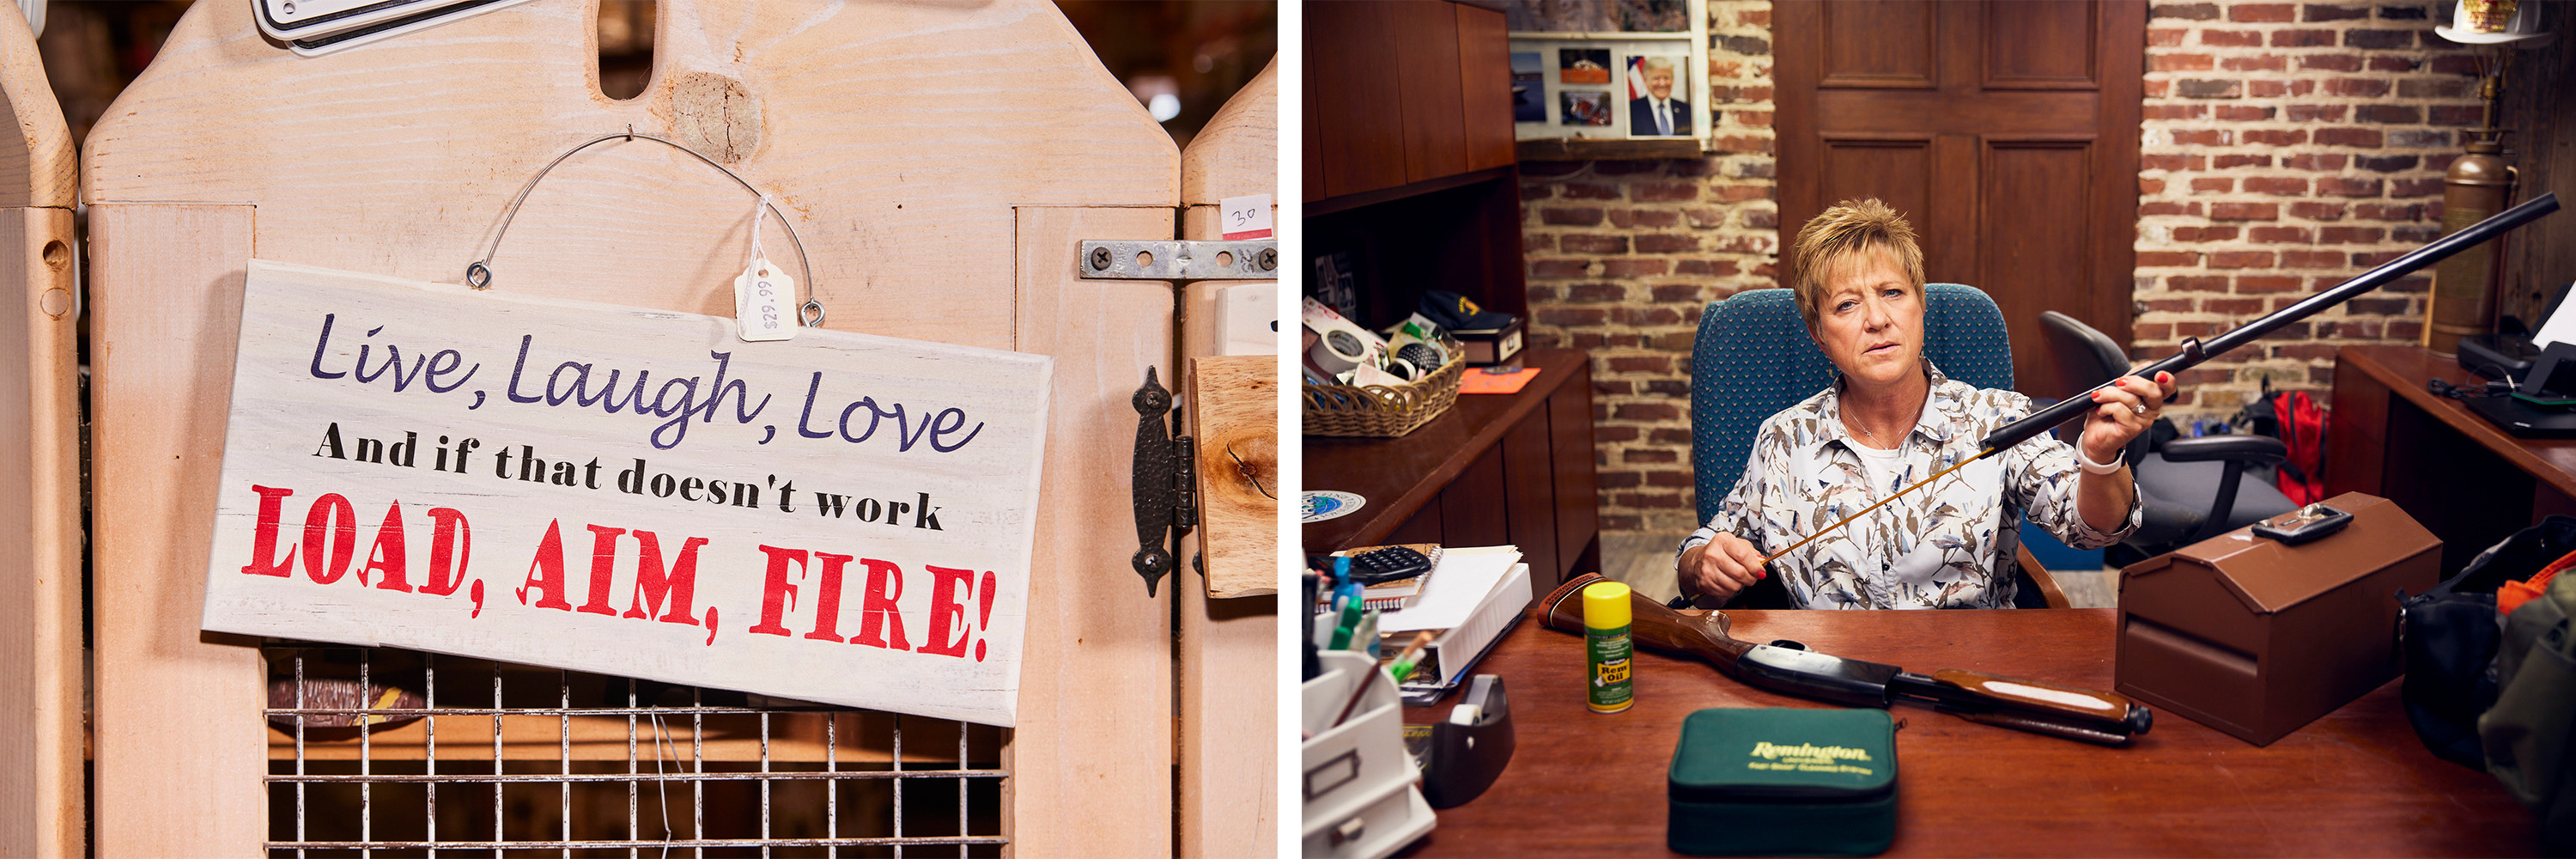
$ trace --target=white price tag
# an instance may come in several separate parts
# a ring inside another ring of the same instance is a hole
[[[755,256],[744,274],[735,279],[739,336],[746,341],[772,341],[792,339],[795,335],[796,321],[790,309],[795,289],[793,280],[777,269],[763,256]]]
[[[1245,240],[1273,237],[1273,211],[1272,196],[1267,193],[1226,198],[1221,201],[1221,227],[1223,240]]]

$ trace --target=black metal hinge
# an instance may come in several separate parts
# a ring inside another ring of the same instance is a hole
[[[1158,581],[1175,568],[1174,554],[1184,536],[1197,524],[1198,506],[1195,485],[1195,442],[1191,437],[1179,434],[1180,414],[1173,407],[1171,393],[1159,384],[1155,369],[1149,366],[1144,382],[1130,399],[1140,416],[1135,442],[1131,484],[1135,522],[1140,548],[1131,559],[1132,568],[1144,579],[1150,596],[1154,595]],[[1171,425],[1166,429],[1165,413],[1171,414]]]

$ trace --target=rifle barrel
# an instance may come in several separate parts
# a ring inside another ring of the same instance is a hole
[[[2554,193],[2546,194],[2480,221],[2317,294],[2221,334],[2204,343],[2186,339],[2182,352],[2132,372],[2151,379],[2158,372],[2179,372],[2339,304],[2557,210],[2560,206]],[[2011,447],[2100,405],[2089,400],[2089,389],[1988,434],[1979,447],[1991,450]],[[2091,390],[2109,386],[2107,382]]]

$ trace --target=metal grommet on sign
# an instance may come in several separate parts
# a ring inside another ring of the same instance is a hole
[[[806,327],[820,327],[824,324],[825,314],[824,306],[817,301],[810,299],[800,307],[800,322]]]
[[[470,287],[478,290],[485,289],[491,281],[492,274],[486,263],[478,261],[470,264],[467,269],[466,278],[466,284]]]

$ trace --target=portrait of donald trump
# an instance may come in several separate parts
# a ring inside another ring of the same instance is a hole
[[[1678,59],[1668,56],[1630,56],[1628,60],[1628,88],[1630,96],[1630,135],[1639,137],[1654,136],[1689,136],[1693,134],[1691,104],[1679,97],[1687,92],[1676,92]]]

